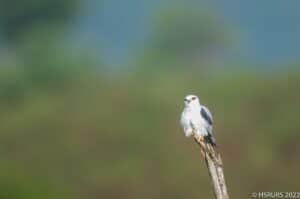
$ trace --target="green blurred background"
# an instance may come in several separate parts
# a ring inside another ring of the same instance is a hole
[[[109,199],[198,198],[212,198],[213,194],[205,165],[200,156],[199,149],[192,139],[186,139],[179,125],[179,119],[185,95],[193,93],[199,95],[201,102],[210,108],[214,116],[214,133],[222,153],[229,192],[232,198],[250,198],[252,192],[267,191],[300,191],[299,121],[300,107],[300,50],[299,1],[257,1],[236,0],[190,1],[87,0],[28,0],[24,1],[10,0],[0,0],[0,199],[60,199],[105,198]]]

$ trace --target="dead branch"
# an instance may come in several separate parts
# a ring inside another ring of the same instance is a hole
[[[216,199],[229,199],[229,198],[225,181],[223,169],[223,165],[222,161],[221,156],[217,149],[210,144],[205,142],[203,138],[201,138],[195,137],[195,140],[200,147],[202,156],[204,157],[205,161],[207,167],[209,172],[209,176],[211,177],[213,187],[215,196]]]

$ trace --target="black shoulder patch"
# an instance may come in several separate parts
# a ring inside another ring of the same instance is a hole
[[[208,124],[212,125],[213,121],[212,123],[212,119],[209,115],[205,110],[204,108],[201,108],[201,112],[200,110],[201,115],[208,123]]]

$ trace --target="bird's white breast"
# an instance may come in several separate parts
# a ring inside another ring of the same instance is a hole
[[[185,108],[182,113],[181,118],[181,124],[183,129],[186,136],[189,136],[194,133],[200,135],[206,135],[207,133],[205,127],[205,122],[201,116],[200,111],[199,109],[193,109]]]

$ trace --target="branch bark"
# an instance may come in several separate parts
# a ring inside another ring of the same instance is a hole
[[[216,199],[229,199],[229,198],[226,185],[225,180],[223,169],[223,165],[222,161],[221,156],[217,149],[210,144],[205,142],[203,138],[201,137],[195,137],[195,140],[200,147],[202,156],[204,157],[206,165],[208,169],[209,175],[211,178],[215,196]]]

